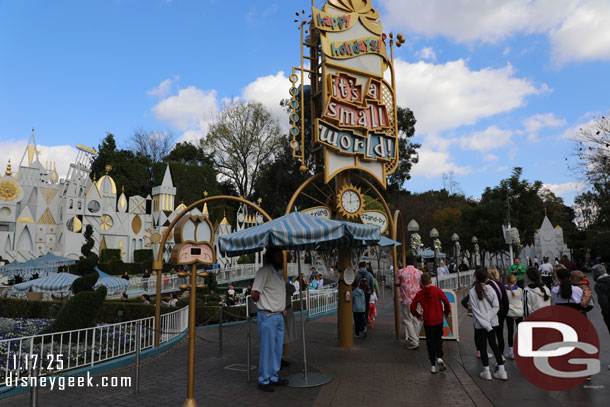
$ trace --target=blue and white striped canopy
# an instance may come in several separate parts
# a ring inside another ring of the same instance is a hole
[[[228,235],[219,237],[218,246],[221,253],[226,256],[236,256],[257,251],[274,246],[286,250],[335,248],[360,246],[376,244],[381,239],[380,229],[375,226],[330,220],[316,217],[297,212],[293,212],[289,214],[257,226]]]
[[[377,245],[382,247],[393,246],[401,246],[401,243],[393,240],[389,238],[382,236],[381,237],[381,238],[377,244]]]
[[[95,289],[103,285],[107,288],[108,294],[112,294],[118,291],[125,291],[129,286],[129,281],[122,278],[118,278],[107,274],[100,270],[99,268],[95,267],[95,269],[98,273],[99,277],[96,283],[93,287]]]
[[[20,292],[30,291],[35,292],[66,292],[70,290],[72,284],[79,276],[67,273],[49,273],[44,277],[13,285],[13,290]]]
[[[52,266],[59,266],[72,265],[76,263],[77,260],[66,257],[53,254],[55,253],[49,252],[35,260],[39,261],[38,262]]]
[[[77,261],[66,257],[57,256],[50,252],[36,259],[30,259],[23,263],[14,262],[10,264],[0,267],[0,273],[9,276],[19,275],[23,278],[31,278],[32,275],[37,274],[42,277],[45,276],[49,273],[56,273],[59,266],[74,264]]]

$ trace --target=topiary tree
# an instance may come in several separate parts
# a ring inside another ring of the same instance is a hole
[[[95,271],[95,267],[98,263],[99,259],[97,255],[91,251],[95,243],[92,237],[93,233],[93,227],[89,224],[85,228],[84,236],[86,240],[85,244],[81,248],[81,253],[84,255],[80,257],[76,264],[77,273],[83,276],[87,274],[91,273]]]
[[[53,323],[41,331],[40,334],[44,334],[58,332],[94,327],[98,316],[104,302],[107,291],[106,287],[102,286],[93,291],[84,291],[80,292],[70,299],[59,311]]]
[[[41,331],[42,334],[88,328],[94,326],[103,304],[107,291],[106,287],[102,286],[93,291],[93,287],[97,282],[99,275],[95,268],[98,262],[98,256],[92,250],[95,241],[92,239],[93,229],[91,225],[87,225],[84,235],[86,242],[81,249],[82,255],[76,264],[78,272],[82,276],[74,281],[71,288],[74,295],[59,311],[53,323]]]
[[[92,291],[94,286],[97,281],[99,277],[98,273],[95,271],[85,275],[75,280],[72,284],[71,290],[75,295],[81,292],[88,291]]]

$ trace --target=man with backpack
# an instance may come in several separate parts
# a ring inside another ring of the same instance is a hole
[[[372,274],[367,270],[365,262],[360,262],[358,267],[359,267],[357,272],[355,280],[356,286],[359,286],[360,280],[364,278],[367,282],[367,286],[365,292],[365,298],[366,316],[369,312],[369,304],[370,296],[374,289],[374,283]],[[366,327],[365,330],[366,333]]]

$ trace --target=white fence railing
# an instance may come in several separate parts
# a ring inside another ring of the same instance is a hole
[[[326,289],[314,290],[306,290],[304,300],[306,303],[307,316],[310,317],[336,310],[338,306],[338,288],[324,288]]]
[[[260,264],[241,264],[221,269],[221,270],[216,273],[216,280],[218,284],[222,284],[256,278],[257,271],[263,266]],[[295,263],[287,263],[287,275],[290,277],[294,277],[298,276],[298,265]],[[311,269],[311,264],[301,263],[301,271],[307,276],[309,276]],[[317,270],[322,272],[324,275],[324,270]]]
[[[115,358],[131,354],[136,352],[136,339],[139,331],[140,346],[142,350],[152,348],[154,339],[155,325],[154,317],[147,318],[77,330],[7,339],[0,341],[0,385],[7,383],[7,378],[11,378],[13,383],[21,377],[29,375],[36,369],[38,375],[53,375],[74,369],[97,364]],[[188,326],[188,307],[183,308],[161,316],[161,335],[160,342],[164,343],[184,332]]]
[[[442,275],[438,276],[438,281],[436,277],[434,277],[432,279],[434,285],[438,285],[439,288],[444,289],[448,289],[455,290],[455,289],[471,287],[474,282],[474,274],[475,270],[468,270],[468,271],[452,273],[447,275]]]

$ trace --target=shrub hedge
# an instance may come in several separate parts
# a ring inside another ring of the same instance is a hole
[[[97,266],[103,271],[108,274],[117,276],[118,275],[122,275],[126,270],[129,275],[143,274],[146,269],[152,272],[151,264],[145,263],[125,263],[117,261],[115,261],[108,263],[101,263]],[[164,263],[163,268],[163,273],[169,272],[172,268],[176,269],[176,266]]]
[[[137,250],[134,250],[134,262],[137,263],[146,263],[150,265],[152,265],[153,257],[153,251],[150,249],[141,249]]]
[[[100,286],[94,291],[82,291],[75,295],[59,310],[55,319],[51,324],[41,331],[41,333],[52,333],[94,327],[105,298],[107,291],[106,286]]]
[[[0,317],[15,318],[52,318],[56,308],[63,303],[52,301],[36,301],[8,298],[0,298]],[[102,306],[95,322],[115,323],[155,316],[155,309],[154,305],[139,304],[116,302],[105,302]],[[219,306],[207,306],[201,305],[196,307],[196,321],[197,325],[208,324],[217,324],[219,321]],[[245,320],[245,307],[241,306],[232,306],[228,307],[223,307],[223,323]],[[175,311],[181,308],[180,306],[176,307],[169,307],[161,306],[161,313],[164,314]],[[92,295],[96,292],[90,292]]]
[[[121,249],[112,249],[106,248],[108,249],[102,249],[100,258],[100,262],[103,263],[109,263],[115,261],[121,261]]]
[[[38,301],[22,299],[8,298],[0,298],[0,317],[13,318],[54,318],[57,314],[59,307],[63,308],[64,303],[56,301]],[[114,323],[144,318],[154,316],[155,312],[154,305],[127,303],[108,301],[103,304],[95,322]],[[161,306],[161,313],[163,314],[177,310],[177,307],[165,307]],[[118,314],[121,310],[122,315]]]

